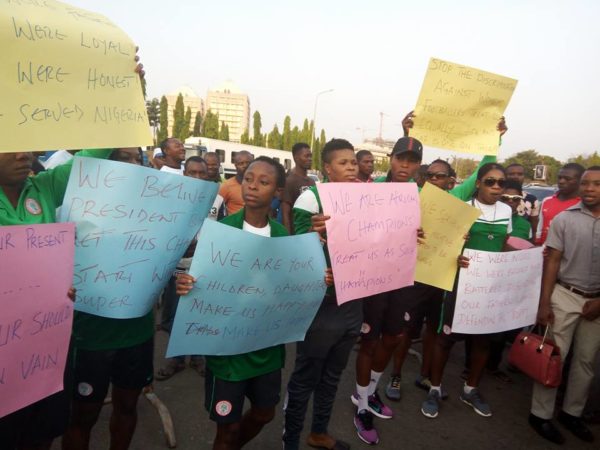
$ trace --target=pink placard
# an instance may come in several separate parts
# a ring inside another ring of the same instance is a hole
[[[2,313],[0,320],[0,418],[63,389],[63,375],[67,357],[73,317],[73,304],[67,295],[73,279],[74,239],[74,223],[62,223],[26,226],[0,226],[0,309]]]
[[[516,237],[510,237],[508,238],[507,243],[509,245],[513,248],[517,250],[521,250],[533,248],[534,246],[532,243],[524,239]]]
[[[418,191],[415,183],[327,183],[317,185],[324,213],[332,217],[327,223],[327,243],[331,259],[338,304],[415,284],[414,277],[416,262],[417,229],[420,223],[420,212]]]

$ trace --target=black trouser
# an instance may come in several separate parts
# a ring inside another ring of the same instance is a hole
[[[165,331],[170,334],[172,329],[179,300],[179,295],[176,294],[176,277],[172,276],[163,291],[163,301],[160,326]]]
[[[327,295],[307,333],[304,342],[297,342],[297,351],[294,370],[288,384],[284,408],[285,412],[284,441],[286,450],[297,450],[307,408],[310,398],[313,393],[313,415],[311,433],[327,433],[328,424],[330,419],[339,381],[360,331],[362,320],[362,301],[356,300],[338,306],[334,297]]]
[[[516,330],[511,330],[495,334],[494,338],[490,339],[490,351],[488,361],[486,365],[487,369],[493,372],[498,370],[503,358],[503,354],[506,347],[507,342],[512,343],[521,330],[520,328]],[[470,362],[471,344],[469,339],[465,339],[465,368],[470,367]]]

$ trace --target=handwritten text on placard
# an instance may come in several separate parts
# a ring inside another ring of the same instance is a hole
[[[488,252],[465,249],[464,255],[470,257],[470,265],[468,269],[460,269],[455,311],[452,328],[453,332],[469,334],[479,334],[492,333],[516,329],[535,323],[540,292],[542,268],[543,262],[542,247],[510,252]]]
[[[259,236],[216,222],[206,221],[201,231],[190,272],[198,280],[193,290],[186,296],[180,298],[167,352],[168,356],[193,354],[212,355],[228,355],[244,353],[284,343],[303,340],[306,332],[322,302],[326,288],[324,280],[326,266],[323,251],[318,238],[314,233],[296,236],[271,238]]]
[[[478,154],[497,154],[499,142],[499,135],[496,127],[509,102],[517,84],[516,80],[477,69],[437,59],[431,57],[415,110],[416,117],[411,135],[422,141],[424,145],[462,152]]]
[[[327,222],[327,243],[331,259],[338,304],[396,289],[413,284],[416,260],[417,231],[420,221],[419,199],[416,183],[326,183],[317,185],[324,213],[332,217]]]
[[[58,224],[22,226],[0,226],[0,306],[2,313],[0,320],[0,411],[2,417],[63,389],[63,376],[69,344],[73,314],[73,305],[67,294],[72,282],[74,246],[74,224]]]
[[[75,157],[60,217],[62,221],[77,222],[77,231],[74,285],[77,289],[76,310],[106,317],[131,318],[143,316],[149,311],[172,274],[178,262],[196,235],[216,197],[217,184],[124,163],[87,158]]]
[[[481,213],[478,209],[472,207],[429,183],[426,183],[420,193],[421,207],[421,224],[426,236],[424,243],[418,246],[415,280],[419,282],[440,288],[448,291],[452,290],[458,268],[457,259],[464,245],[464,237],[473,223]]]
[[[38,1],[0,1],[0,42],[2,49],[2,63],[0,67],[0,90],[2,97],[0,108],[0,131],[4,137],[0,142],[0,152],[28,151],[62,148],[106,148],[151,145],[152,141],[139,77],[135,72],[135,45],[127,35],[104,16],[76,8],[64,3],[52,0]]]

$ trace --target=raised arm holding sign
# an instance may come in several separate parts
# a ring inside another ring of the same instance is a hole
[[[497,154],[498,142],[497,124],[503,115],[517,84],[516,80],[470,67],[437,59],[431,57],[414,113],[414,124],[412,134],[426,145],[455,151],[485,155]]]

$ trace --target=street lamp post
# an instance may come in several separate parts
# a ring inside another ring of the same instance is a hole
[[[311,150],[313,149],[315,133],[316,125],[316,117],[318,102],[319,97],[324,94],[329,93],[334,91],[334,89],[327,89],[316,94],[314,107],[313,118],[313,124],[311,138],[311,145],[310,143]]]

